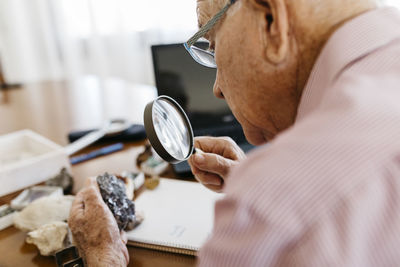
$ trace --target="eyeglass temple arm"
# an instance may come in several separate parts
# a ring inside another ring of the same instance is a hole
[[[215,16],[199,29],[199,31],[194,35],[186,42],[188,46],[189,47],[193,45],[195,43],[209,31],[222,17],[229,7],[229,6],[233,4],[236,0],[230,0],[230,2],[223,7]]]

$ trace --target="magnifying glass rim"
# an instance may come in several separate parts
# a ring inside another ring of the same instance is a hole
[[[159,155],[163,159],[171,163],[178,163],[186,160],[192,155],[194,148],[194,136],[192,128],[188,118],[186,114],[180,105],[172,98],[168,96],[162,95],[156,99],[146,105],[144,115],[144,124],[147,135],[150,142],[153,147]],[[153,106],[155,102],[160,100],[165,100],[172,104],[181,114],[184,119],[184,122],[189,132],[190,149],[187,156],[183,159],[178,159],[171,155],[164,147],[161,143],[157,135],[153,122]]]

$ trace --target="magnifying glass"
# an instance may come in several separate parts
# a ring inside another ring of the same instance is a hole
[[[188,118],[181,106],[173,99],[167,96],[159,96],[158,98],[148,104],[145,109],[144,116],[144,124],[147,136],[152,146],[158,155],[166,161],[172,163],[178,163],[187,160],[194,152],[194,140],[192,127]]]
[[[68,155],[71,155],[77,152],[95,142],[101,138],[105,136],[110,136],[118,134],[128,129],[130,125],[128,121],[123,119],[114,119],[108,121],[98,130],[92,132],[86,135],[65,147],[65,149]]]

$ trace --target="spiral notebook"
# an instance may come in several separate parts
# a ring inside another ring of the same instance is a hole
[[[140,195],[135,201],[136,210],[143,211],[145,218],[143,222],[133,230],[127,233],[128,237],[128,245],[177,253],[192,255],[197,255],[197,252],[210,235],[213,227],[214,213],[214,205],[217,200],[224,196],[223,195],[215,193],[207,189],[199,183],[162,178],[161,177],[159,186],[154,190],[147,190]]]

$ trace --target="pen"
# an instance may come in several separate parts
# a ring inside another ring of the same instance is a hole
[[[123,149],[123,143],[117,143],[112,145],[101,148],[102,149],[95,150],[89,153],[80,155],[73,157],[70,158],[70,162],[72,165],[88,160],[104,155],[110,154],[112,153]]]

